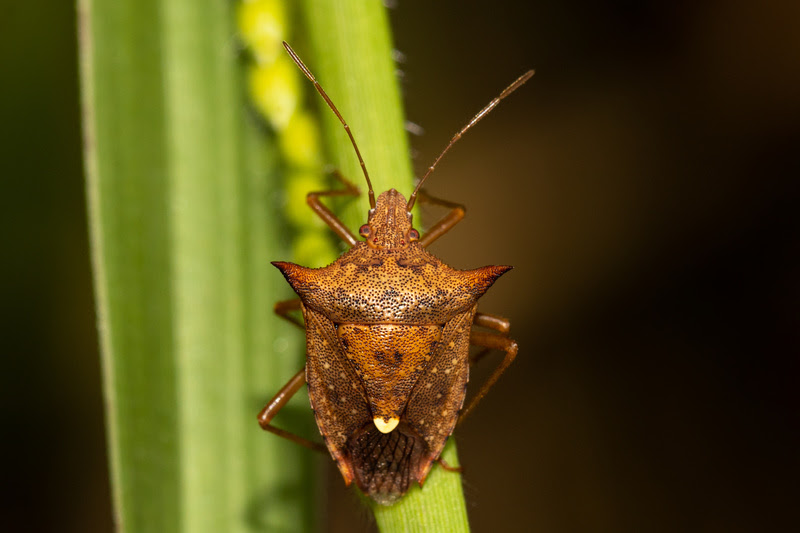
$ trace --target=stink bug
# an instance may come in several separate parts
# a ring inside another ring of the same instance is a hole
[[[507,337],[509,322],[502,318],[477,312],[477,301],[510,266],[491,266],[463,271],[450,268],[427,251],[426,247],[456,224],[465,214],[463,206],[428,196],[420,188],[445,153],[471,127],[534,74],[526,72],[483,109],[454,136],[423,177],[407,201],[395,188],[382,193],[376,200],[366,167],[348,125],[321,86],[288,44],[283,43],[287,51],[345,127],[360,162],[368,188],[370,207],[367,223],[360,227],[361,241],[320,201],[320,197],[359,193],[356,188],[339,175],[346,189],[308,194],[308,205],[351,247],[329,266],[313,269],[286,262],[274,262],[300,298],[278,303],[275,309],[280,316],[306,329],[307,362],[258,415],[262,428],[316,450],[329,451],[348,485],[352,482],[378,503],[389,505],[405,494],[415,480],[421,486],[457,423],[477,404],[517,355],[518,345]],[[271,420],[306,381],[310,400],[325,447],[270,425]],[[505,351],[505,357],[462,413],[469,370],[469,345]],[[413,228],[411,209],[418,198],[450,209],[423,237]],[[303,324],[289,313],[302,310]]]

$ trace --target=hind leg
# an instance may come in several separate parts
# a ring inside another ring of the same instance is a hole
[[[259,425],[265,430],[289,440],[312,450],[325,453],[326,449],[324,445],[309,440],[284,430],[271,425],[271,421],[305,383],[305,369],[302,369],[289,380],[260,412],[258,416]]]
[[[491,350],[499,350],[506,353],[503,359],[462,412],[457,423],[461,424],[466,417],[477,405],[494,385],[516,357],[519,348],[515,341],[507,337],[510,327],[510,321],[501,317],[477,312],[473,323],[477,326],[493,329],[499,333],[480,330],[472,330],[470,337],[470,344],[483,348],[471,361],[471,363],[477,362]]]

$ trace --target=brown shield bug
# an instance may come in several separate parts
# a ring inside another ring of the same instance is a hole
[[[510,266],[491,266],[465,271],[450,268],[425,249],[463,218],[464,206],[427,196],[420,188],[445,153],[470,128],[534,74],[526,72],[484,108],[456,134],[421,179],[407,201],[395,188],[382,193],[376,200],[365,165],[348,125],[313,75],[287,43],[283,43],[288,53],[341,121],[353,145],[367,182],[370,206],[367,223],[360,227],[361,241],[320,201],[320,197],[346,194],[357,195],[359,190],[339,175],[346,189],[308,193],[308,205],[351,247],[329,266],[313,269],[286,262],[274,262],[300,298],[275,304],[276,314],[306,329],[307,363],[258,414],[260,427],[314,450],[329,451],[348,485],[352,482],[378,503],[389,505],[402,496],[416,480],[421,486],[457,423],[478,403],[517,355],[518,345],[507,337],[510,325],[506,319],[477,312],[477,301]],[[270,425],[271,420],[306,381],[310,402],[326,447]],[[468,379],[470,344],[482,348],[478,356],[492,349],[504,351],[506,355],[462,413]],[[411,209],[417,198],[449,209],[448,213],[422,236],[413,228]],[[302,310],[303,323],[289,313]]]

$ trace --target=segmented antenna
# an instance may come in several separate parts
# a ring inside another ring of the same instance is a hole
[[[414,205],[419,190],[427,178],[434,170],[441,159],[447,152],[462,136],[467,131],[484,117],[506,97],[530,79],[534,74],[534,70],[529,70],[521,76],[503,91],[479,112],[457,133],[453,137],[447,146],[439,155],[428,169],[426,173],[420,181],[409,198],[407,205],[407,211],[410,212]]]
[[[369,197],[370,206],[373,210],[376,205],[374,191],[364,162],[356,142],[350,128],[332,101],[318,82],[313,74],[306,66],[290,46],[287,42],[283,41],[283,45],[292,59],[309,80],[313,83],[316,89],[343,125],[355,150],[357,156],[369,189],[368,193]]]

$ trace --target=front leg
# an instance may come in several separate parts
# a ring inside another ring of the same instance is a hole
[[[421,203],[426,203],[447,208],[449,211],[441,219],[428,229],[428,231],[421,237],[419,242],[423,247],[427,247],[434,241],[446,233],[461,220],[462,220],[465,214],[465,206],[452,202],[431,196],[423,190],[419,190],[419,199]]]
[[[336,179],[344,185],[345,189],[341,189],[312,192],[308,193],[306,200],[308,204],[315,213],[341,238],[352,248],[358,241],[345,224],[326,206],[321,201],[321,197],[340,196],[348,195],[359,196],[360,193],[358,188],[341,175],[337,170],[332,173]]]

